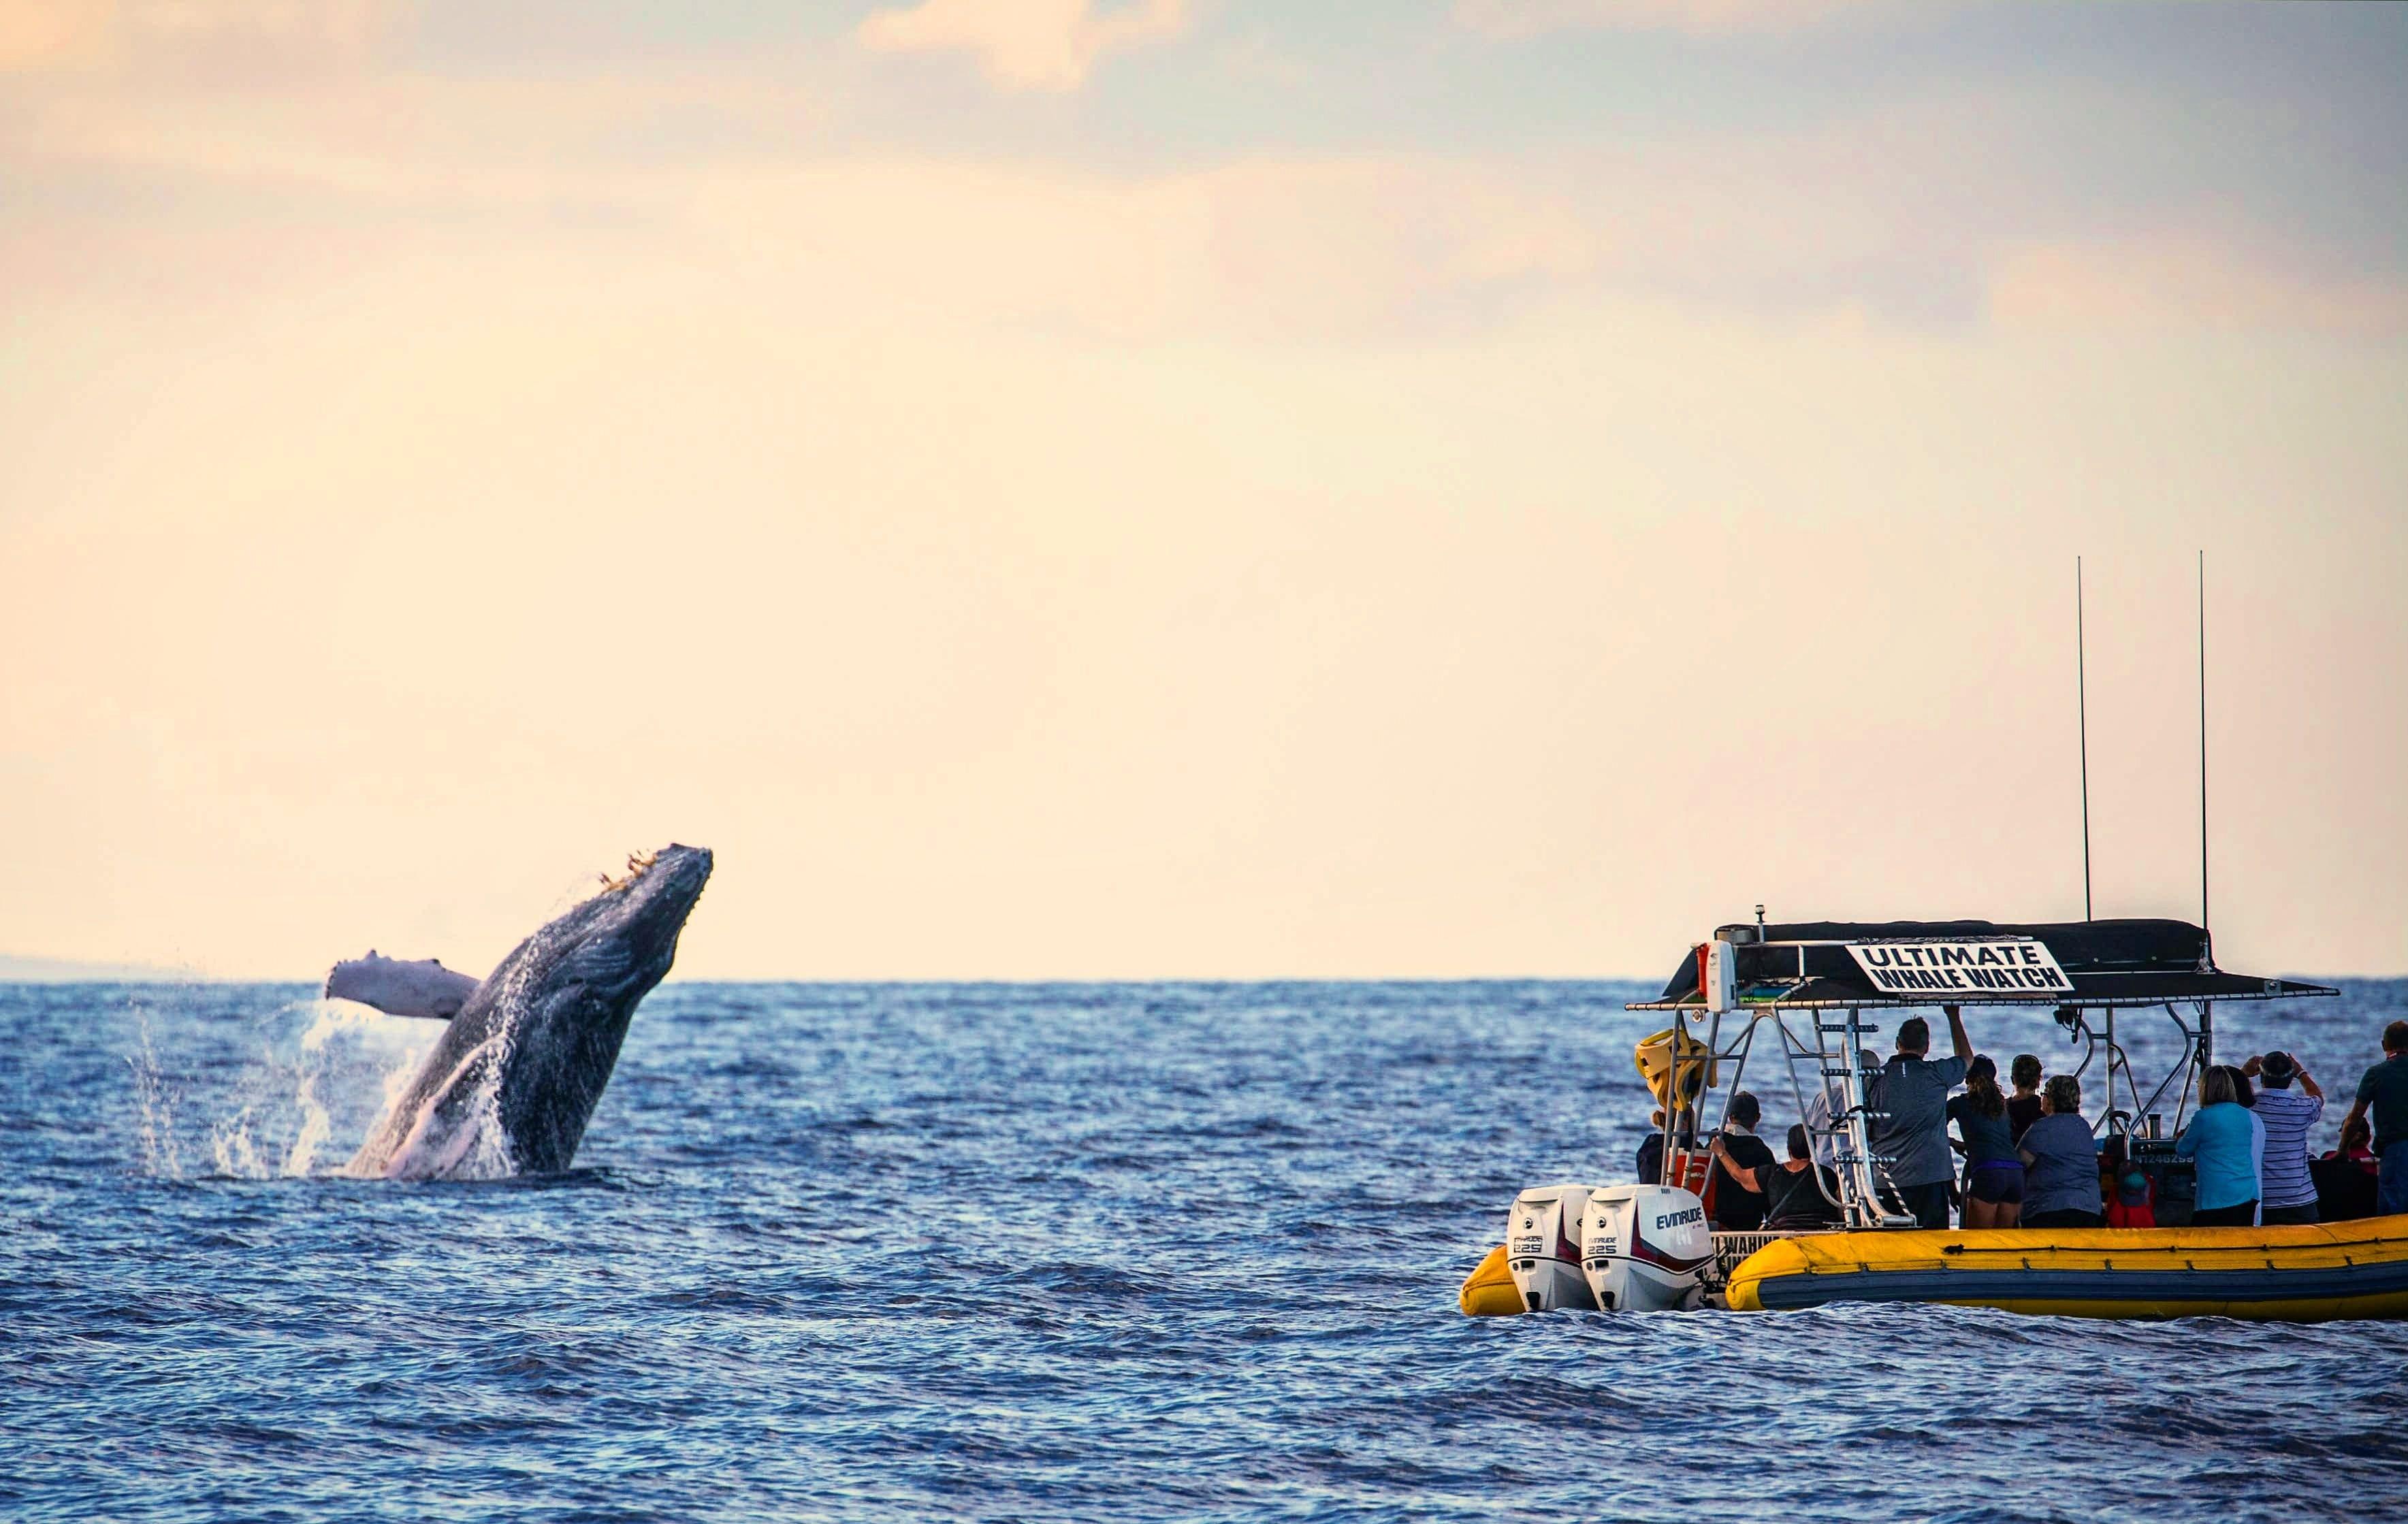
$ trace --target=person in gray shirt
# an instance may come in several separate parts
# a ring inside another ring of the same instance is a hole
[[[1945,1229],[1949,1226],[1950,1187],[1956,1172],[1946,1133],[1948,1091],[1963,1082],[1974,1049],[1956,1005],[1942,1006],[1950,1029],[1954,1057],[1938,1061],[1928,1060],[1929,1028],[1924,1018],[1908,1018],[1897,1030],[1897,1051],[1866,1086],[1866,1106],[1876,1115],[1870,1127],[1873,1154],[1891,1159],[1884,1170],[1895,1197],[1924,1229]]]

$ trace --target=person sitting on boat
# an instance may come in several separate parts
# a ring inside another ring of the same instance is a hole
[[[1652,1111],[1649,1130],[1639,1147],[1637,1153],[1635,1181],[1642,1185],[1657,1185],[1663,1182],[1663,1163],[1665,1111],[1659,1107]]]
[[[2024,1192],[2024,1175],[2007,1114],[2007,1101],[1998,1086],[1995,1061],[1985,1055],[1976,1057],[1967,1069],[1965,1092],[1947,1101],[1946,1116],[1957,1128],[1967,1158],[1962,1225],[1969,1229],[2007,1228],[2016,1226]]]
[[[2265,1150],[2260,1168],[2261,1201],[2260,1220],[2267,1224],[2318,1222],[2317,1189],[2309,1171],[2308,1131],[2322,1116],[2326,1097],[2315,1078],[2288,1054],[2278,1050],[2250,1059],[2243,1067],[2243,1074],[2263,1081],[2253,1110],[2265,1128]],[[2296,1078],[2301,1094],[2289,1089]]]
[[[1834,1170],[1812,1164],[1812,1145],[1807,1128],[1801,1123],[1790,1126],[1786,1139],[1787,1159],[1762,1174],[1767,1197],[1766,1230],[1789,1232],[1838,1226],[1843,1218],[1836,1203],[1841,1189]]]
[[[1974,1050],[1956,1005],[1942,1007],[1950,1026],[1954,1057],[1935,1061],[1925,1057],[1929,1045],[1929,1024],[1919,1016],[1901,1021],[1897,1033],[1897,1051],[1865,1087],[1867,1110],[1878,1116],[1870,1139],[1873,1154],[1888,1156],[1887,1175],[1904,1209],[1928,1230],[1949,1227],[1950,1190],[1956,1172],[1946,1136],[1948,1092],[1963,1081]]]
[[[2256,1224],[2260,1194],[2258,1163],[2262,1148],[2262,1123],[2240,1101],[2240,1088],[2249,1082],[2231,1065],[2210,1066],[2201,1077],[2201,1108],[2176,1143],[2177,1155],[2194,1160],[2197,1180],[2193,1226],[2247,1226]]]
[[[2319,1220],[2325,1222],[2353,1220],[2374,1216],[2377,1204],[2378,1164],[2371,1147],[2371,1130],[2365,1118],[2354,1116],[2344,1121],[2337,1147],[2310,1163],[2310,1171],[2317,1188]]]
[[[2386,1060],[2367,1070],[2360,1082],[2347,1121],[2372,1116],[2373,1151],[2378,1160],[2377,1215],[2408,1214],[2408,1148],[2401,1146],[2408,1143],[2408,1020],[2394,1020],[2386,1028],[2382,1040]]]
[[[2107,1228],[2157,1228],[2154,1188],[2144,1169],[2128,1156],[2127,1139],[2121,1134],[2109,1137],[2100,1147],[2100,1185]]]
[[[2039,1090],[2043,1073],[2042,1061],[2036,1054],[2018,1054],[2012,1061],[2010,1073],[2014,1092],[2007,1100],[2006,1106],[2013,1142],[2019,1145],[2025,1132],[2044,1113]]]
[[[1725,1122],[1710,1145],[1711,1169],[1707,1199],[1711,1204],[1714,1228],[1724,1232],[1759,1232],[1766,1215],[1765,1177],[1777,1164],[1768,1146],[1752,1132],[1760,1119],[1760,1104],[1750,1091],[1734,1091],[1727,1107]]]
[[[2042,1089],[2043,1114],[2025,1133],[2018,1151],[2026,1172],[2021,1226],[2028,1228],[2099,1227],[2104,1223],[2097,1152],[2090,1129],[2080,1113],[2081,1094],[2078,1080],[2071,1075],[2051,1075]]]

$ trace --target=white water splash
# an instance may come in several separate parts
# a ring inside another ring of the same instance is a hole
[[[296,1095],[303,1116],[301,1127],[286,1155],[281,1173],[289,1178],[308,1175],[318,1148],[327,1140],[332,1132],[331,1117],[317,1094],[318,1074],[314,1069],[304,1069]]]
[[[341,1051],[384,1035],[414,1035],[441,1030],[423,1022],[410,1023],[350,1002],[318,1001],[314,1021],[299,1038],[294,1101],[300,1115],[299,1128],[284,1158],[281,1173],[290,1178],[310,1175],[319,1150],[333,1137],[336,1122],[321,1085],[340,1083],[328,1070],[338,1067]],[[406,1086],[423,1055],[424,1043],[410,1043],[379,1074],[379,1113],[389,1107]]]
[[[461,1060],[450,1077],[423,1099],[408,1132],[377,1175],[391,1179],[498,1180],[519,1174],[500,1111],[502,1081],[509,1067],[538,959],[522,959],[506,975],[496,1005],[497,1025],[492,1036]],[[404,1075],[387,1099],[388,1111],[413,1075]]]
[[[165,1178],[184,1178],[185,1150],[178,1127],[205,1121],[209,1167],[219,1176],[250,1179],[306,1176],[323,1172],[323,1157],[340,1147],[346,1159],[375,1118],[403,1088],[441,1027],[439,1023],[394,1018],[346,1002],[311,1001],[263,1012],[252,1020],[266,1024],[269,1034],[232,1086],[208,1106],[215,1118],[182,1118],[184,1094],[166,1076],[154,1046],[148,1010],[136,1008],[138,1046],[128,1057],[135,1081],[139,1147],[144,1172]],[[278,1035],[305,1021],[297,1037]]]
[[[145,1173],[160,1178],[181,1179],[183,1175],[180,1153],[175,1134],[175,1110],[182,1093],[165,1084],[155,1052],[147,1005],[136,1004],[139,1047],[127,1058],[133,1071],[138,1112],[138,1136]]]
[[[213,1124],[211,1130],[211,1146],[216,1173],[222,1176],[240,1178],[265,1178],[271,1174],[260,1158],[251,1135],[252,1106],[245,1104],[235,1116]]]

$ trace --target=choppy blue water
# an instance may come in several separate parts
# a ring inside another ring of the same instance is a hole
[[[1045,1519],[1491,1517],[2177,1520],[2400,1517],[2408,1511],[2408,1325],[2098,1324],[1928,1307],[1793,1313],[1461,1318],[1454,1296],[1523,1184],[1625,1177],[1644,1115],[1620,985],[1315,985],[1004,987],[666,986],[643,1005],[573,1175],[512,1184],[393,1186],[329,1178],[376,1112],[383,1082],[435,1029],[319,1004],[294,987],[0,987],[0,1513],[16,1519]],[[2408,983],[2354,983],[2343,1001],[2226,1009],[2222,1052],[2289,1046],[2337,1090],[2355,1082],[2384,1020],[2408,1013]],[[2046,1018],[1980,1015],[1985,1050],[2065,1053]],[[1773,1126],[1795,1108],[1765,1086]]]

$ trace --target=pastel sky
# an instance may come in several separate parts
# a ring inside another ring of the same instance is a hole
[[[2408,12],[2395,7],[1760,5],[1742,0],[1503,0],[1316,6],[1219,0],[960,0],[818,6],[705,0],[0,0],[0,952],[302,978],[370,946],[479,970],[625,852],[676,838],[720,853],[679,967],[690,976],[915,977],[1661,975],[1718,920],[2082,914],[2071,623],[2075,556],[2087,577],[2091,801],[2100,913],[2198,915],[2194,553],[2207,554],[2214,921],[2222,961],[2251,972],[2408,969]]]

